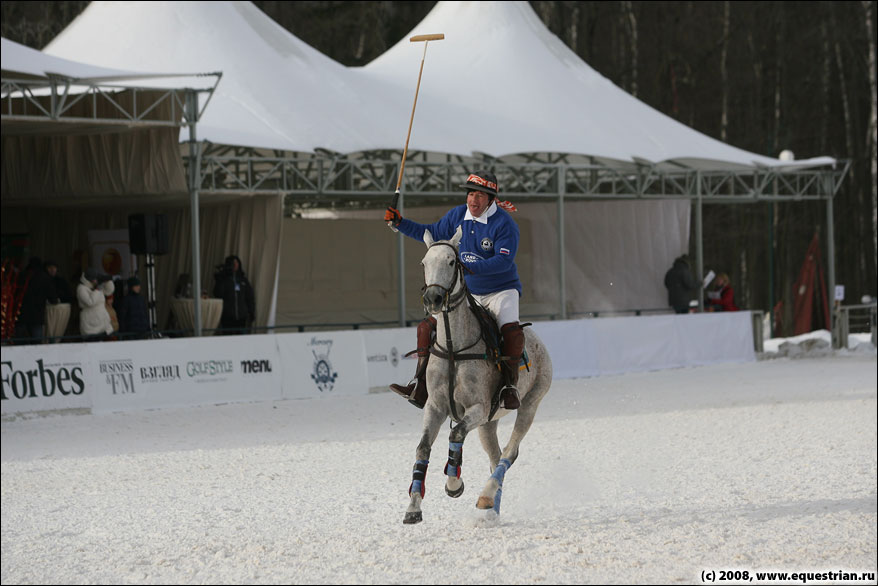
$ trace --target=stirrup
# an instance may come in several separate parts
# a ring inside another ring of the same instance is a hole
[[[517,410],[520,406],[520,402],[518,390],[514,385],[508,384],[500,390],[500,397],[501,407],[507,410]]]

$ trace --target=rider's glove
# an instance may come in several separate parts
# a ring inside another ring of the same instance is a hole
[[[395,228],[399,225],[402,220],[402,216],[400,214],[398,210],[392,207],[388,207],[385,213],[384,219],[388,224]]]

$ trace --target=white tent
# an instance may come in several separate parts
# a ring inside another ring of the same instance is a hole
[[[556,153],[625,169],[642,164],[715,170],[796,167],[833,164],[831,157],[790,162],[743,151],[702,135],[636,100],[591,69],[541,23],[527,2],[440,2],[406,38],[364,68],[345,68],[302,42],[247,2],[94,2],[49,45],[45,52],[111,67],[157,69],[165,71],[221,70],[224,76],[200,125],[198,139],[218,143],[309,153],[324,149],[341,154],[402,148],[423,47],[407,40],[413,34],[444,32],[446,40],[429,43],[409,150],[431,153],[502,157],[504,162],[517,162],[524,153]],[[568,312],[666,307],[662,275],[675,256],[688,250],[689,200],[644,202],[575,203],[565,207],[567,272]],[[557,212],[547,204],[527,204],[519,215],[520,222],[533,222],[531,255],[539,260],[530,279],[537,284],[529,301],[541,309],[558,300],[556,254]],[[410,281],[408,307],[418,306]],[[393,291],[381,291],[376,297],[393,300]]]
[[[775,166],[789,163],[741,150],[702,134],[649,107],[601,76],[547,29],[526,1],[480,2],[439,2],[416,27],[393,47],[363,68],[369,75],[409,88],[422,53],[413,49],[410,36],[443,32],[446,39],[429,44],[418,107],[466,129],[469,149],[497,157],[520,153],[540,152],[573,153],[626,162],[637,160],[655,163],[670,161],[689,166],[713,169],[731,166]],[[412,142],[416,149],[447,150],[420,131]],[[824,157],[795,163],[801,165],[830,164],[834,159]]]
[[[113,67],[173,70],[223,71],[223,78],[199,126],[199,138],[215,143],[311,153],[317,148],[344,153],[377,149],[401,149],[405,140],[407,114],[411,107],[410,92],[390,91],[369,77],[357,75],[292,35],[248,2],[93,2],[45,48],[45,53]],[[439,118],[435,122],[421,121],[424,135],[453,134]]]

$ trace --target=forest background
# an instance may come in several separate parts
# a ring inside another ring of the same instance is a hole
[[[752,152],[774,157],[790,149],[798,160],[823,155],[851,161],[850,170],[834,201],[836,283],[846,285],[846,304],[860,303],[863,295],[878,295],[878,205],[876,201],[876,120],[875,1],[828,2],[630,1],[581,2],[531,1],[531,5],[548,28],[599,73],[646,104],[704,134]],[[786,327],[775,335],[790,335],[793,287],[814,234],[819,232],[822,254],[826,259],[826,204],[819,201],[704,206],[704,267],[730,274],[739,307],[769,311],[780,299],[785,301]],[[351,1],[255,1],[255,5],[290,32],[341,64],[358,67],[376,58],[407,34],[432,8],[436,2]],[[29,1],[2,1],[2,37],[41,50],[89,4],[83,1],[51,2]]]

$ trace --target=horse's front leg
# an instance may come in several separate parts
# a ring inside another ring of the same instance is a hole
[[[483,405],[475,404],[468,408],[465,415],[458,424],[453,427],[449,437],[449,458],[445,468],[445,473],[447,477],[445,490],[448,495],[454,498],[460,497],[464,490],[464,484],[461,479],[462,453],[463,444],[469,431],[483,424],[487,417]]]
[[[422,521],[421,503],[425,493],[425,485],[426,473],[432,445],[435,441],[442,423],[447,416],[433,407],[429,403],[424,407],[423,427],[422,436],[416,451],[416,460],[413,471],[412,482],[409,488],[410,502],[404,517],[404,524],[413,524]]]

